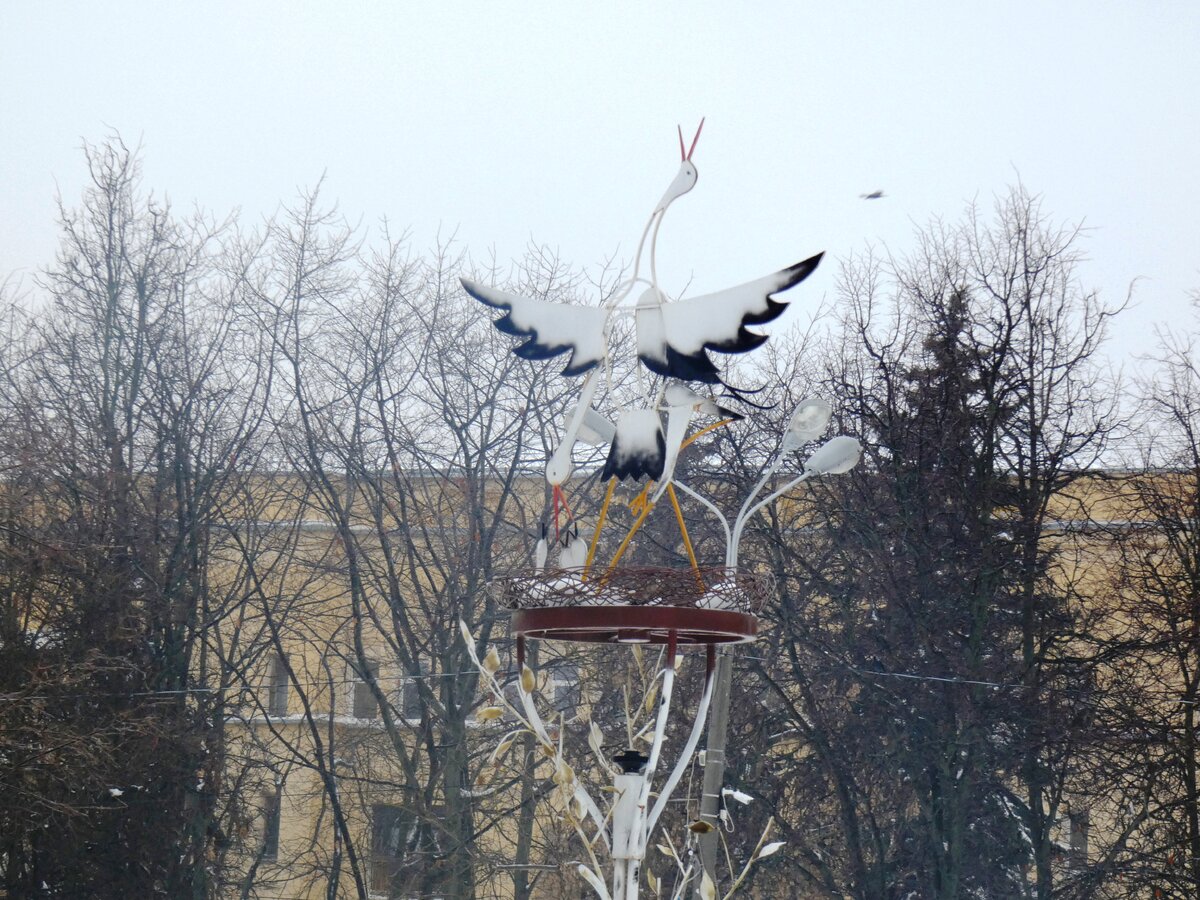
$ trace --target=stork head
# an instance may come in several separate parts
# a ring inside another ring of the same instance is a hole
[[[655,209],[655,214],[664,211],[674,200],[690,191],[695,185],[698,179],[698,171],[691,159],[705,120],[701,120],[690,147],[686,152],[681,128],[678,129],[681,158],[681,166],[675,177]]]

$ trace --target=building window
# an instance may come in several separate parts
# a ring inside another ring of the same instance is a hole
[[[278,857],[281,821],[281,788],[277,786],[264,796],[264,814],[265,818],[263,851],[262,855],[265,860],[276,860]]]
[[[289,680],[286,662],[284,656],[274,656],[272,660],[267,682],[267,713],[271,716],[283,716],[287,715]]]
[[[365,670],[371,680],[377,683],[379,672],[379,662],[371,660],[363,660],[352,666],[353,676],[353,714],[355,718],[370,719],[378,717],[378,705],[367,679],[363,674]]]
[[[370,873],[371,893],[390,896],[393,883],[401,867],[410,819],[401,807],[375,804],[372,808],[372,859]]]

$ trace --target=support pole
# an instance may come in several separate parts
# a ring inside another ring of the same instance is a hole
[[[732,659],[723,649],[718,655],[715,686],[707,737],[703,785],[700,807],[700,819],[713,826],[713,830],[700,836],[698,841],[703,869],[716,885],[717,881],[716,869],[718,846],[719,813],[725,770],[725,753],[729,714],[732,671]],[[694,897],[700,898],[700,880],[697,878]]]

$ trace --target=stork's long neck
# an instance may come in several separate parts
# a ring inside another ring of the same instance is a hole
[[[680,140],[682,163],[678,173],[651,214],[640,237],[630,278],[621,284],[609,303],[610,308],[615,307],[627,297],[635,284],[647,281],[640,274],[642,260],[649,241],[650,278],[648,283],[661,303],[667,298],[659,285],[657,270],[657,241],[662,222],[668,209],[675,200],[687,193],[694,187],[698,176],[696,169],[690,162],[690,151],[684,152],[681,133]]]
[[[660,297],[663,297],[663,293],[660,289],[657,275],[656,260],[656,253],[657,239],[660,227],[666,212],[666,208],[664,208],[658,212],[650,238],[650,259],[651,285]]]
[[[641,265],[648,238],[650,246],[651,286],[658,288],[656,269],[656,245],[658,232],[666,208],[657,208],[651,215],[647,221],[638,243],[631,275],[619,286],[607,304],[609,308],[615,308],[629,295],[635,285],[640,281],[645,283],[646,279],[640,277]]]
[[[667,208],[672,204],[668,204],[658,209],[654,210],[646,222],[646,228],[642,228],[642,239],[637,242],[637,254],[634,258],[634,273],[630,278],[628,287],[632,288],[637,282],[637,276],[642,268],[642,253],[646,248],[646,239],[650,240],[650,286],[661,295],[663,290],[659,287],[659,230],[662,226],[662,222],[667,214]]]

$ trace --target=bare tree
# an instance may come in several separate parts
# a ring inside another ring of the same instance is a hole
[[[1200,805],[1197,710],[1200,699],[1200,580],[1200,518],[1200,380],[1194,339],[1189,333],[1163,333],[1155,371],[1138,385],[1139,420],[1144,424],[1141,457],[1124,477],[1113,479],[1103,494],[1110,506],[1109,540],[1101,545],[1111,586],[1106,627],[1090,636],[1106,660],[1097,718],[1100,729],[1095,756],[1096,817],[1109,833],[1100,871],[1084,885],[1091,897],[1188,896],[1200,889]]]
[[[364,250],[335,214],[321,210],[314,192],[272,226],[255,279],[255,315],[272,340],[278,378],[273,405],[278,452],[289,475],[274,486],[296,529],[319,524],[322,536],[298,541],[292,566],[314,566],[312,575],[262,575],[261,617],[278,654],[294,660],[319,643],[322,651],[288,676],[303,705],[302,737],[276,727],[271,738],[310,779],[334,824],[332,850],[312,871],[334,897],[343,878],[360,897],[375,889],[468,898],[512,839],[508,816],[524,801],[499,791],[477,801],[472,789],[490,749],[474,738],[473,713],[482,700],[456,624],[461,618],[488,636],[503,626],[486,587],[497,561],[507,565],[528,557],[544,502],[542,482],[528,477],[530,464],[545,458],[546,412],[564,385],[530,374],[457,285],[461,262],[438,247],[427,261],[411,259],[402,240],[385,239],[379,251]],[[569,292],[574,282],[555,260],[537,255],[525,270],[526,287],[544,294]],[[296,616],[304,596],[322,595],[324,612]],[[533,821],[522,818],[526,854]],[[365,712],[369,727],[344,726]]]
[[[3,442],[4,606],[2,633],[6,801],[1,825],[4,875],[11,893],[208,895],[209,860],[219,839],[218,810],[224,694],[220,674],[209,668],[206,639],[210,618],[230,600],[211,591],[212,527],[239,453],[254,430],[256,371],[232,367],[225,354],[237,337],[216,262],[220,229],[201,215],[177,220],[167,205],[140,191],[137,155],[116,140],[85,150],[92,182],[77,209],[60,204],[62,250],[41,281],[50,305],[31,314],[7,353]]]
[[[936,224],[918,235],[918,247],[907,260],[851,259],[842,268],[843,327],[823,387],[868,449],[869,463],[848,480],[815,487],[802,499],[778,504],[757,535],[761,565],[771,566],[781,586],[778,622],[759,674],[777,696],[776,733],[783,739],[774,790],[799,869],[815,896],[934,897],[1026,895],[1028,867],[1037,897],[1053,890],[1052,840],[1088,722],[1078,699],[1092,681],[1092,665],[1072,651],[1080,622],[1068,539],[1051,528],[1051,505],[1103,451],[1115,420],[1092,360],[1111,310],[1074,284],[1077,232],[1054,228],[1041,217],[1036,200],[1018,188],[999,201],[993,223],[984,224],[973,210],[958,228]],[[805,810],[803,820],[790,819],[788,809]]]

